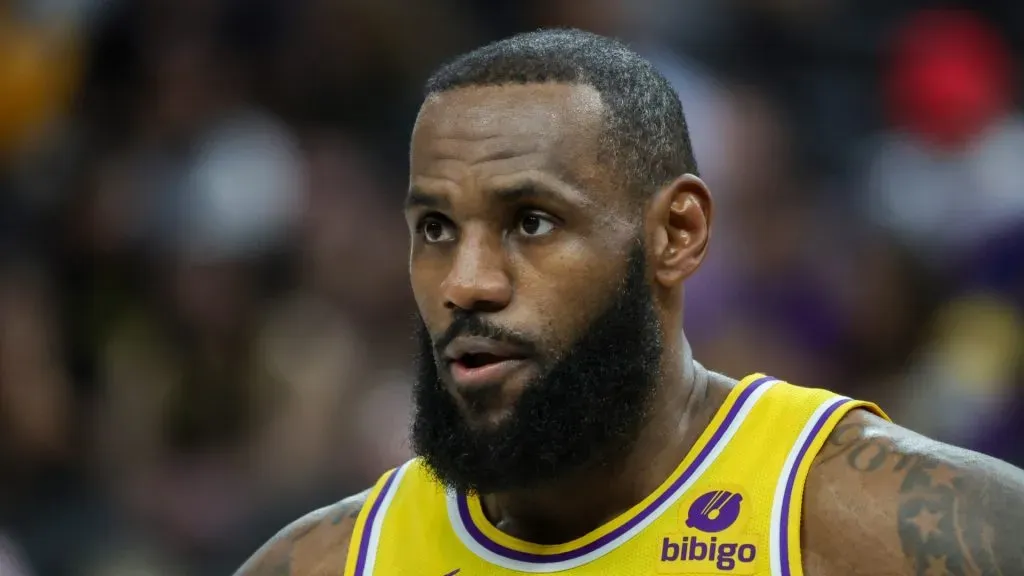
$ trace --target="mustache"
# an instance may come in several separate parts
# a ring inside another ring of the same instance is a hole
[[[459,337],[481,337],[514,345],[530,355],[534,355],[537,351],[536,345],[522,334],[490,322],[475,313],[458,310],[454,313],[452,322],[439,337],[434,339],[434,352],[439,357],[443,355],[444,351],[451,342]]]

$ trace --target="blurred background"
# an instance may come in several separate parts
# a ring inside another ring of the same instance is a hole
[[[964,6],[887,0],[0,0],[0,576],[224,576],[286,522],[371,484],[381,471],[408,458],[410,316],[405,225],[399,212],[406,185],[407,141],[426,76],[445,59],[487,41],[540,26],[569,25],[626,38],[662,70],[680,92],[703,175],[718,200],[712,254],[688,287],[687,333],[706,366],[738,376],[755,370],[877,401],[901,424],[1024,465],[1024,107],[1024,2],[979,0]]]

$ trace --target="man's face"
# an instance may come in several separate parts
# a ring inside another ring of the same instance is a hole
[[[660,331],[647,279],[640,223],[625,192],[616,190],[597,154],[602,112],[599,95],[588,87],[551,84],[464,88],[430,98],[422,109],[412,138],[410,192],[406,215],[412,234],[410,276],[422,323],[419,329],[422,352],[416,389],[417,413],[413,431],[413,445],[442,482],[462,489],[488,492],[531,485],[586,466],[604,464],[633,441],[644,419],[660,357]]]

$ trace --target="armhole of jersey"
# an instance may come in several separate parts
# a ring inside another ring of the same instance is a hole
[[[884,412],[876,405],[868,402],[858,401],[842,396],[833,396],[821,404],[808,421],[792,448],[780,477],[776,491],[772,527],[772,576],[804,576],[802,558],[801,534],[802,512],[806,482],[812,464],[829,436],[842,419],[853,410],[864,409],[888,419]]]
[[[350,540],[343,576],[368,576],[372,574],[384,519],[389,505],[398,489],[402,477],[412,462],[410,461],[397,468],[385,472],[379,479],[370,492],[356,520]]]

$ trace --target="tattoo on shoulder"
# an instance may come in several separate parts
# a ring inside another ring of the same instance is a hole
[[[291,562],[290,558],[286,558],[272,568],[269,573],[269,576],[291,576]]]
[[[842,458],[849,467],[863,473],[893,473],[897,475],[898,489],[897,529],[904,554],[917,576],[955,575],[1006,576],[1024,574],[1024,491],[996,473],[956,466],[929,455],[903,452],[892,439],[872,432],[869,426],[858,422],[838,426],[827,442],[830,446],[822,462]]]
[[[884,470],[895,472],[902,472],[910,468],[919,461],[918,455],[901,453],[892,440],[887,437],[869,434],[867,425],[859,422],[838,425],[828,439],[827,444],[830,449],[819,462],[824,463],[840,458],[844,459],[850,467],[860,472],[874,472]]]
[[[265,548],[265,552],[261,552],[237,572],[235,576],[292,576],[293,572],[294,554],[301,541],[319,528],[329,524],[332,528],[331,540],[342,537],[346,527],[340,525],[346,522],[354,523],[364,505],[366,492],[344,500],[334,505],[312,513],[283,530],[270,541]]]
[[[337,525],[346,520],[353,521],[357,519],[362,509],[365,502],[365,498],[363,494],[347,499],[339,503],[337,508],[332,518],[332,524]]]

